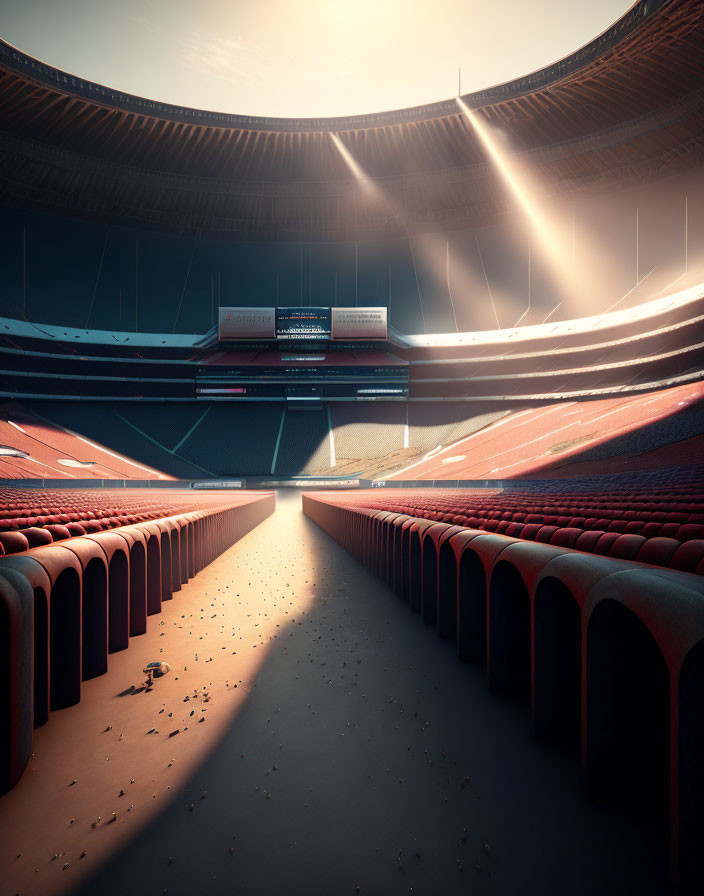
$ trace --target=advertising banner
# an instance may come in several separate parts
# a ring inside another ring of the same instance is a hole
[[[387,336],[387,307],[332,307],[332,339],[349,340],[385,340]]]
[[[219,307],[219,340],[273,339],[275,334],[275,308],[246,307]]]

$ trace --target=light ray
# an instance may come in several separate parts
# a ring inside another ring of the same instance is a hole
[[[491,128],[478,113],[472,109],[458,96],[456,102],[470,124],[481,145],[505,184],[514,200],[529,221],[549,270],[558,280],[567,297],[575,299],[577,291],[576,273],[566,241],[562,239],[559,231],[542,207],[537,195],[537,190],[518,160],[507,153],[502,146]]]
[[[426,270],[431,273],[437,291],[446,291],[457,330],[457,320],[453,296],[450,290],[447,274],[446,243],[438,235],[419,231],[400,206],[373,179],[358,162],[337,133],[329,132],[331,140],[365,195],[377,204],[379,208],[391,214],[407,235],[416,280],[424,331],[427,323],[421,294],[416,263],[416,252]],[[453,278],[457,287],[455,291],[467,302],[475,300],[484,292],[484,286],[478,276],[465,264],[458,263],[455,259],[453,266]]]

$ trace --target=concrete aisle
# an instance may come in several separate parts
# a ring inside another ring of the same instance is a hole
[[[585,802],[580,793],[578,760],[543,747],[530,737],[527,708],[489,695],[480,670],[458,663],[451,644],[443,643],[382,584],[301,513],[299,492],[279,493],[277,512],[210,567],[220,589],[228,583],[232,612],[265,629],[272,612],[289,612],[271,640],[256,646],[268,650],[246,700],[224,729],[224,736],[148,829],[118,852],[79,892],[85,895],[244,894],[360,894],[573,894],[659,894],[666,891],[665,853],[655,833],[637,820],[618,818]],[[237,656],[225,656],[209,675],[234,679],[242,650],[255,650],[252,638],[244,640]]]

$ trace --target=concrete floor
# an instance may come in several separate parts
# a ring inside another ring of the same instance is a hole
[[[582,799],[577,758],[554,751],[531,739],[527,706],[489,695],[481,670],[457,662],[452,644],[442,642],[385,586],[301,513],[298,491],[280,491],[277,512],[210,566],[210,582],[227,591],[232,622],[262,632],[261,639],[245,638],[235,656],[226,652],[208,674],[234,680],[243,650],[267,651],[241,704],[222,727],[221,735],[142,832],[127,839],[75,892],[105,896],[155,894],[355,894],[542,894],[660,894],[666,892],[666,856],[657,832],[638,819],[618,817]],[[199,577],[186,588],[199,589]]]

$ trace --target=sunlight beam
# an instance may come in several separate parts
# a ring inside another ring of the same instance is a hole
[[[557,230],[541,207],[535,191],[521,165],[515,158],[511,158],[501,146],[489,125],[458,96],[456,102],[467,119],[484,150],[506,185],[512,197],[529,221],[542,249],[542,253],[549,265],[549,269],[558,277],[563,287],[573,296],[575,291],[575,275],[565,241],[560,239]]]
[[[447,292],[450,306],[456,329],[458,331],[457,315],[447,273],[447,251],[445,241],[434,234],[418,231],[404,212],[364,169],[359,163],[337,133],[328,132],[332,142],[360,186],[365,195],[378,204],[379,208],[391,213],[407,236],[417,285],[421,316],[423,320],[423,329],[426,330],[426,319],[416,265],[415,252],[419,254],[424,269],[431,273],[438,293]],[[459,263],[455,260],[453,264],[453,278],[457,286],[456,292],[467,302],[475,300],[485,291],[481,281],[467,265]],[[492,306],[496,314],[493,297],[489,289]]]

